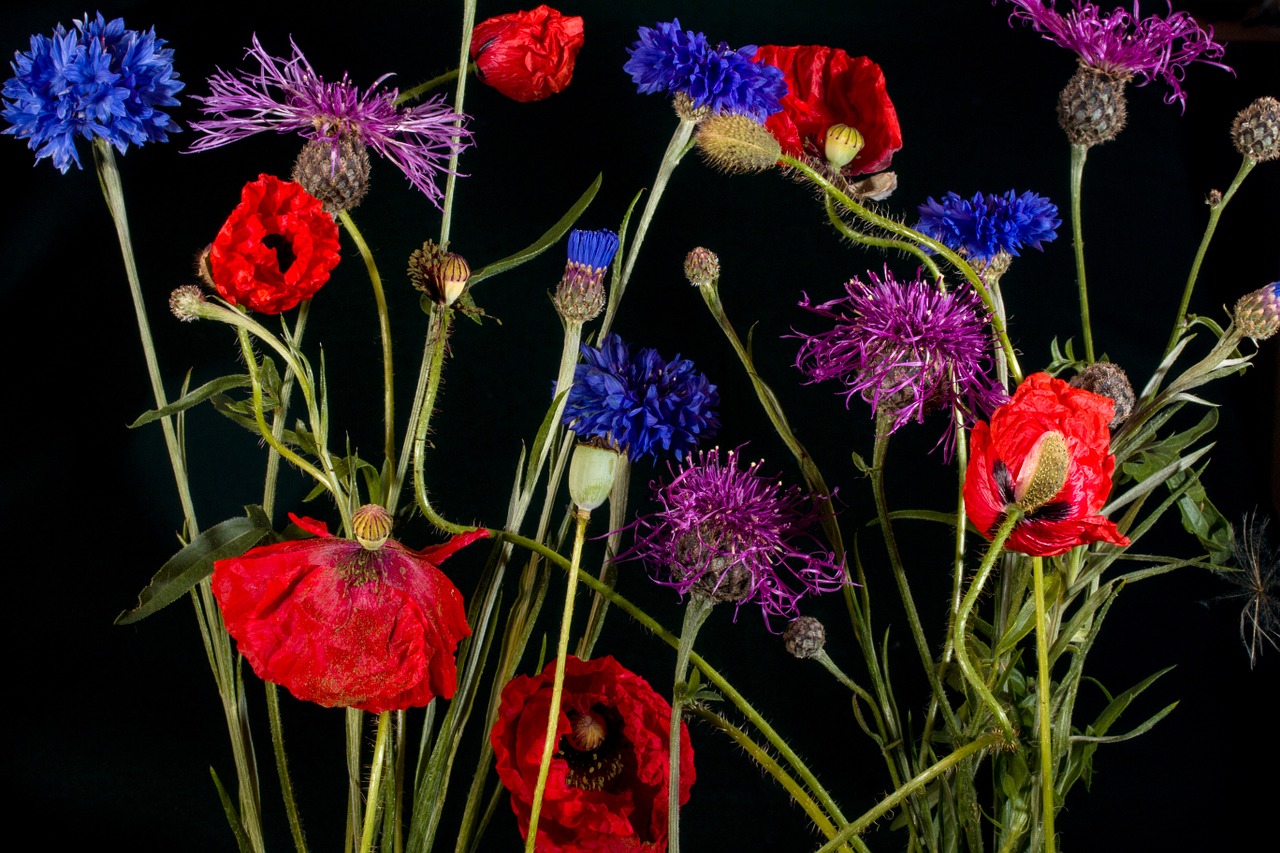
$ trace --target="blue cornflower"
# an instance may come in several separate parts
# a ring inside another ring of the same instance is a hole
[[[672,451],[678,460],[695,448],[701,438],[710,436],[721,426],[715,408],[719,402],[718,391],[692,363],[678,355],[668,363],[654,349],[641,349],[633,359],[626,344],[616,335],[606,335],[597,349],[583,344],[581,351],[586,363],[577,365],[562,421],[581,438],[602,437],[624,449],[632,461],[661,449]]]
[[[150,30],[143,32],[125,29],[122,18],[106,22],[100,12],[94,19],[76,20],[70,33],[59,23],[51,37],[32,35],[29,53],[16,52],[11,66],[15,76],[6,80],[0,93],[4,100],[1,114],[11,125],[2,132],[26,140],[38,159],[48,157],[63,174],[74,164],[82,169],[74,137],[102,138],[124,154],[130,143],[165,142],[168,133],[182,130],[160,107],[179,104],[174,95],[184,87],[172,67],[172,50]]]
[[[576,229],[570,232],[567,252],[568,262],[589,269],[603,271],[613,259],[619,247],[619,239],[616,233],[607,229],[589,231]]]
[[[596,231],[572,230],[569,237],[565,272],[553,297],[553,302],[561,316],[567,321],[581,324],[595,318],[603,310],[605,303],[604,275],[619,247],[619,238],[615,232],[605,229]]]
[[[682,29],[677,18],[669,22],[660,22],[654,28],[639,27],[637,40],[628,50],[629,58],[623,67],[631,76],[641,94],[666,93],[683,93],[689,97],[693,108],[709,107],[712,111],[745,114],[760,122],[781,109],[780,100],[788,92],[784,73],[774,66],[751,61],[758,49],[756,45],[747,45],[735,51],[723,42],[713,49],[704,34]]]
[[[1018,195],[1011,190],[1003,195],[976,193],[972,199],[964,199],[950,191],[938,202],[931,197],[918,208],[921,215],[917,230],[941,242],[953,250],[965,252],[968,257],[989,261],[1002,251],[1017,257],[1020,246],[1028,245],[1041,250],[1041,243],[1055,239],[1057,227],[1061,224],[1056,205],[1031,191]]]

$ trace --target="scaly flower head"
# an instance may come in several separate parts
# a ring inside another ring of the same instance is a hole
[[[101,138],[125,154],[130,143],[165,142],[169,132],[180,132],[180,127],[158,107],[178,105],[175,95],[184,85],[173,70],[172,53],[151,29],[145,32],[126,29],[121,18],[105,21],[100,12],[93,19],[75,20],[71,32],[59,24],[51,37],[32,35],[29,53],[16,52],[11,66],[15,74],[3,84],[3,118],[12,125],[2,132],[27,140],[38,160],[48,157],[63,174],[73,165],[83,168],[74,143],[77,135],[90,139]]]
[[[456,113],[438,96],[413,107],[397,107],[398,90],[379,87],[390,74],[378,79],[363,92],[344,75],[338,82],[328,83],[321,79],[295,43],[292,56],[288,61],[269,55],[254,35],[247,56],[259,63],[258,71],[231,73],[218,70],[209,80],[211,95],[194,97],[202,103],[201,111],[212,118],[191,124],[202,136],[190,147],[192,151],[207,151],[270,129],[282,134],[295,132],[309,140],[329,143],[334,174],[341,162],[341,143],[343,136],[354,137],[400,169],[412,185],[439,207],[444,192],[434,183],[438,174],[448,174],[448,158],[470,144],[470,132],[454,123],[467,118]]]
[[[922,280],[899,283],[886,268],[883,278],[869,272],[865,283],[856,277],[845,284],[846,296],[813,306],[806,295],[800,306],[836,322],[832,329],[812,335],[796,333],[803,340],[795,364],[813,383],[831,379],[842,382],[847,403],[858,395],[871,404],[874,412],[891,415],[894,430],[911,420],[920,422],[927,411],[960,412],[968,423],[990,412],[1006,398],[990,375],[990,337],[985,327],[988,318],[975,294],[970,289],[945,292]],[[943,450],[949,455],[955,420],[949,417]]]
[[[631,76],[641,94],[666,93],[688,95],[692,108],[708,107],[711,111],[745,114],[760,122],[780,109],[780,99],[788,93],[782,70],[772,66],[753,62],[758,47],[750,44],[734,51],[724,42],[713,48],[704,34],[682,29],[677,18],[669,22],[660,22],[654,27],[639,27],[637,40],[628,50],[629,58],[623,67]]]
[[[553,302],[562,317],[571,322],[583,323],[593,319],[603,310],[605,302],[604,275],[619,246],[619,240],[616,233],[607,229],[592,231],[574,229],[569,236],[565,271],[553,297]]]
[[[1047,199],[1029,191],[1018,195],[1013,189],[1002,195],[977,193],[970,199],[965,199],[950,191],[938,202],[931,197],[918,208],[921,219],[916,229],[971,258],[988,262],[1002,252],[1017,256],[1021,246],[1028,245],[1040,250],[1044,242],[1052,241],[1061,222],[1056,205]]]
[[[717,600],[735,602],[738,608],[750,601],[759,604],[767,625],[773,616],[791,619],[798,615],[797,602],[806,595],[838,590],[845,582],[843,567],[812,533],[822,519],[820,499],[795,487],[784,488],[776,477],[762,474],[759,461],[740,468],[738,452],[732,450],[722,456],[717,447],[689,457],[668,484],[654,483],[654,496],[663,509],[636,520],[636,542],[623,558],[639,559],[648,566],[658,582],[676,589],[683,595],[692,592]]]
[[[563,421],[582,439],[599,436],[624,449],[632,461],[661,449],[673,452],[678,460],[693,450],[701,439],[712,436],[720,425],[715,408],[720,403],[717,389],[689,360],[677,356],[668,363],[654,349],[640,349],[633,358],[626,343],[613,334],[603,337],[598,348],[582,345],[585,362],[576,366],[574,383],[568,395]]]
[[[1072,0],[1073,9],[1065,13],[1057,11],[1053,0],[1007,0],[1017,7],[1010,17],[1025,21],[1051,41],[1076,53],[1085,64],[1110,74],[1127,78],[1136,74],[1142,85],[1157,79],[1162,80],[1172,89],[1164,99],[1166,103],[1179,102],[1185,110],[1186,96],[1180,84],[1189,63],[1200,62],[1229,70],[1228,66],[1215,61],[1224,55],[1225,46],[1214,41],[1212,28],[1204,30],[1188,12],[1169,12],[1168,16],[1152,15],[1142,19],[1137,0],[1131,13],[1121,6],[1106,15],[1095,4]]]

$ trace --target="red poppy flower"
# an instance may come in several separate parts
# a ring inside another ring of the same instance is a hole
[[[536,849],[545,853],[599,853],[622,850],[666,851],[667,844],[670,705],[640,677],[624,668],[611,657],[585,661],[567,657],[558,732],[559,748],[553,755],[538,824]],[[497,719],[490,736],[500,780],[509,791],[522,836],[527,833],[547,723],[555,669],[553,660],[538,676],[518,676],[504,688]],[[687,802],[695,774],[687,727],[681,722],[680,804]]]
[[[481,22],[472,30],[471,57],[477,64],[478,79],[520,103],[541,100],[561,91],[571,82],[576,57],[584,41],[582,17],[564,15],[544,4],[535,9],[497,16]]]
[[[436,566],[454,551],[487,534],[482,530],[456,537],[441,545],[415,552],[390,539],[373,551],[356,541],[331,536],[323,522],[289,514],[295,524],[318,537],[255,547],[241,556],[215,562],[212,585],[228,631],[258,676],[285,687],[297,698],[327,707],[342,706],[377,712],[423,706],[436,695],[451,698],[456,689],[455,645],[469,633],[461,593]]]
[[[326,281],[339,260],[338,229],[332,217],[324,211],[322,203],[297,184],[263,174],[243,187],[241,201],[221,228],[209,252],[209,272],[217,292],[227,301],[264,314],[279,314],[312,297]]]
[[[799,157],[808,141],[822,151],[826,131],[833,124],[841,123],[856,128],[864,138],[864,147],[844,170],[848,175],[869,174],[889,167],[894,153],[902,147],[902,138],[895,109],[886,92],[884,76],[879,66],[866,57],[850,57],[843,49],[820,46],[784,46],[764,45],[759,48],[753,59],[780,68],[785,75],[789,93],[781,99],[782,110],[768,117],[765,124],[788,155]]]
[[[1037,556],[1059,555],[1078,545],[1099,541],[1125,546],[1129,541],[1110,520],[1098,515],[1111,490],[1114,459],[1109,448],[1113,400],[1075,387],[1041,372],[1026,377],[1009,402],[995,410],[988,424],[980,421],[973,430],[964,493],[968,517],[987,538],[991,538],[1004,519],[1007,506],[1018,504],[1028,515],[1014,528],[1005,548]]]

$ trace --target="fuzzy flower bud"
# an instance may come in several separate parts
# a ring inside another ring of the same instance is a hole
[[[855,128],[846,124],[837,123],[830,126],[826,131],[824,139],[824,153],[827,160],[834,168],[840,169],[849,164],[861,151],[866,144],[863,135]]]
[[[329,140],[312,140],[306,143],[295,162],[291,175],[293,181],[302,185],[309,194],[321,200],[325,211],[332,214],[353,209],[359,205],[369,190],[370,160],[367,147],[358,139],[344,133],[339,139],[336,148]]]
[[[571,460],[568,478],[570,495],[578,509],[588,512],[593,511],[603,504],[610,494],[619,462],[623,457],[619,451],[603,443],[579,443],[575,447]]]
[[[817,656],[822,650],[825,644],[825,628],[819,620],[813,617],[802,616],[789,623],[783,634],[784,645],[788,653],[799,659],[809,659]]]
[[[384,508],[376,504],[366,504],[358,509],[352,516],[352,532],[357,542],[367,551],[376,551],[382,548],[390,536],[392,528],[392,517]]]
[[[598,231],[573,230],[569,236],[568,257],[564,274],[553,297],[553,302],[560,316],[568,322],[581,324],[597,318],[605,306],[604,275],[619,246],[619,240],[615,232],[603,229]]]
[[[169,305],[171,311],[181,322],[193,322],[199,318],[198,308],[206,302],[205,296],[200,288],[195,285],[185,285],[177,288],[170,294]]]
[[[1132,412],[1136,402],[1136,395],[1125,371],[1116,364],[1109,362],[1099,362],[1091,365],[1068,382],[1071,386],[1108,397],[1114,401],[1114,415],[1108,426],[1113,431],[1125,421]]]
[[[745,174],[763,171],[772,168],[782,155],[781,146],[770,132],[747,116],[738,114],[718,114],[703,121],[699,126],[696,138],[696,144],[708,164],[728,174]]]
[[[421,248],[413,251],[409,259],[408,268],[408,273],[412,286],[422,292],[434,297],[435,290],[434,271],[447,253],[446,247],[437,244],[431,240],[426,240]]]
[[[1023,462],[1014,490],[1016,505],[1029,515],[1052,501],[1065,484],[1071,463],[1071,458],[1064,435],[1056,430],[1042,433]]]
[[[1109,72],[1081,62],[1074,75],[1060,94],[1057,108],[1059,123],[1072,145],[1090,147],[1114,139],[1125,126],[1127,119],[1127,105],[1124,89],[1131,75],[1120,72]]]
[[[1242,297],[1235,306],[1234,319],[1243,334],[1255,340],[1265,340],[1276,334],[1280,329],[1280,281],[1276,281]]]
[[[445,253],[432,270],[432,279],[434,286],[432,294],[438,304],[446,306],[452,305],[462,293],[470,276],[469,266],[464,258],[452,253]]]
[[[685,275],[691,285],[699,287],[714,285],[720,277],[720,265],[718,257],[715,253],[703,247],[697,247],[687,254],[684,264]]]
[[[1280,101],[1273,97],[1265,96],[1257,99],[1237,115],[1232,124],[1231,135],[1236,149],[1244,156],[1260,162],[1280,158]]]

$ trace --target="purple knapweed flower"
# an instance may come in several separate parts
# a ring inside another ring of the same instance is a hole
[[[874,413],[892,417],[891,432],[909,421],[921,422],[925,413],[937,410],[960,414],[967,424],[987,415],[1008,398],[989,375],[991,337],[985,326],[989,318],[976,295],[968,289],[945,292],[920,279],[899,284],[886,267],[883,278],[868,272],[868,284],[855,277],[845,284],[846,296],[813,306],[806,294],[799,306],[835,321],[833,329],[813,335],[797,333],[802,342],[795,364],[812,383],[833,379],[843,383],[847,406],[856,395],[871,404]],[[955,417],[947,417],[947,430],[943,437],[944,455],[949,459],[955,428]]]
[[[259,71],[231,73],[219,70],[209,79],[211,95],[194,97],[203,104],[201,112],[214,117],[191,125],[203,135],[192,145],[190,151],[207,151],[267,130],[285,133],[296,132],[307,140],[331,142],[335,174],[339,163],[341,138],[352,136],[398,167],[413,186],[439,207],[443,194],[435,182],[436,175],[449,172],[448,158],[470,144],[470,132],[454,123],[467,118],[455,112],[438,96],[412,107],[397,107],[398,89],[378,88],[390,75],[384,75],[362,92],[345,75],[335,84],[321,79],[296,44],[291,41],[294,56],[288,61],[268,55],[254,34],[247,56],[259,62]]]
[[[173,68],[173,51],[155,36],[154,28],[145,32],[126,29],[121,18],[105,21],[100,11],[94,19],[76,20],[70,32],[59,23],[51,37],[31,35],[29,53],[16,52],[11,66],[15,74],[3,84],[3,118],[12,125],[2,132],[28,141],[38,160],[48,157],[64,175],[72,164],[82,169],[74,138],[78,135],[90,140],[102,139],[124,154],[130,144],[167,141],[168,133],[182,130],[160,107],[179,104],[174,95],[184,87]]]
[[[700,440],[712,436],[721,424],[714,409],[719,403],[718,391],[690,360],[677,356],[668,363],[654,349],[641,349],[633,358],[626,344],[616,335],[606,335],[598,348],[584,345],[580,348],[585,362],[575,367],[574,383],[568,395],[562,422],[583,439],[599,437],[625,450],[632,461],[661,449],[673,452],[678,460],[695,449]]]
[[[750,45],[734,50],[723,42],[713,49],[704,34],[682,29],[677,18],[669,22],[659,22],[653,27],[639,27],[637,40],[628,50],[629,58],[623,67],[642,94],[667,93],[683,93],[689,97],[693,108],[706,107],[715,112],[745,114],[760,122],[781,109],[780,100],[787,92],[784,72],[772,65],[752,62],[758,46]]]
[[[1017,8],[1010,17],[1025,21],[1051,41],[1076,53],[1084,63],[1105,72],[1127,78],[1136,74],[1142,86],[1159,77],[1172,89],[1163,101],[1170,104],[1176,101],[1185,109],[1186,96],[1179,84],[1191,62],[1201,62],[1231,71],[1230,67],[1215,61],[1224,55],[1224,45],[1214,41],[1212,28],[1203,29],[1188,12],[1173,12],[1170,2],[1168,16],[1152,15],[1142,19],[1136,0],[1131,14],[1121,6],[1106,15],[1095,4],[1072,0],[1073,9],[1064,14],[1055,10],[1055,0],[1007,0]]]
[[[939,203],[931,197],[918,208],[921,219],[916,229],[956,251],[963,251],[968,257],[989,261],[1002,251],[1016,257],[1024,244],[1040,250],[1043,242],[1052,241],[1061,222],[1056,205],[1033,192],[1025,192],[1020,195],[1011,190],[1002,195],[977,193],[969,200],[949,191]]]
[[[771,617],[795,618],[799,599],[807,595],[837,590],[846,583],[843,567],[812,532],[821,522],[821,499],[794,487],[784,488],[775,476],[767,476],[760,472],[761,461],[739,468],[739,454],[732,449],[722,456],[718,447],[689,457],[666,484],[653,483],[654,496],[663,509],[636,519],[636,542],[620,559],[641,559],[659,583],[676,588],[682,596],[691,591],[719,601],[733,601],[739,609],[750,601],[759,604],[767,626]]]

